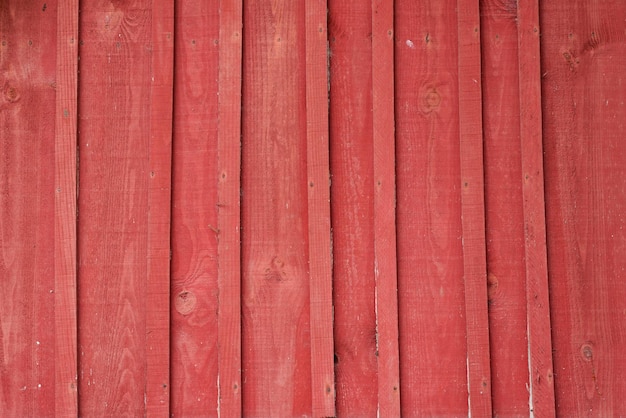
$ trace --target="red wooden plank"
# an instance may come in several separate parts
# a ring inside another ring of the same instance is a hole
[[[218,125],[218,62],[219,10],[217,1],[208,2],[198,0],[192,1],[176,2],[175,21],[175,67],[172,213],[172,241],[171,352],[171,413],[175,416],[217,416],[218,394],[217,382],[218,370],[218,326],[215,312],[218,305],[218,245],[217,241],[218,219],[217,195]]]
[[[241,353],[241,237],[240,200],[241,182],[240,178],[241,166],[242,45],[242,2],[238,0],[224,0],[220,2],[219,97],[218,168],[218,261],[219,265],[218,274],[219,295],[218,308],[218,360],[219,412],[221,416],[231,417],[240,416],[242,412]]]
[[[523,183],[526,281],[527,303],[527,326],[530,405],[531,413],[546,417],[555,416],[555,407],[548,280],[546,238],[543,161],[540,58],[539,47],[539,26],[538,1],[518,2],[519,84],[520,96],[520,128]]]
[[[481,79],[480,22],[478,0],[458,0],[458,37],[459,117],[460,139],[461,189],[464,276],[467,335],[467,374],[469,398],[469,415],[474,416],[492,416],[488,318],[485,234],[484,189]]]
[[[55,129],[55,249],[54,254],[55,276],[55,360],[55,417],[74,417],[78,415],[77,394],[77,315],[76,236],[77,161],[76,157],[77,139],[78,13],[78,0],[61,0],[57,7],[56,118]]]
[[[517,15],[515,4],[495,0],[481,2],[481,33],[483,106],[486,239],[488,276],[489,326],[492,381],[493,416],[518,416],[529,415],[529,393],[528,354],[526,306],[526,288],[524,256],[524,225],[521,164],[519,77]]]
[[[243,414],[251,416],[295,416],[311,414],[311,377],[307,227],[306,106],[305,83],[305,15],[304,2],[262,0],[244,3],[243,73],[242,226],[242,249],[243,377]]]
[[[327,7],[326,0],[314,0],[305,3],[306,49],[306,103],[307,137],[308,214],[309,265],[310,287],[312,410],[313,416],[320,417],[335,416],[335,393],[333,351],[332,257],[331,253],[329,148],[328,103]]]
[[[624,227],[626,208],[626,149],[624,143],[626,112],[626,86],[624,76],[626,44],[625,40],[626,2],[570,2],[541,2],[541,25],[542,77],[546,205],[550,283],[550,296],[553,336],[556,412],[560,416],[618,416],[626,414],[626,381],[622,378],[626,372],[626,334],[624,326],[626,307],[626,231]]]
[[[336,407],[338,416],[375,416],[378,408],[374,258],[374,195],[372,123],[372,45],[371,40],[372,6],[369,0],[353,1],[330,0],[329,5],[330,74],[332,86],[330,92],[330,150],[332,181],[331,193],[332,203],[331,207],[333,234],[334,281],[333,285],[335,320],[334,326],[336,373]]]
[[[381,0],[372,0],[372,72],[374,188],[374,246],[376,290],[377,345],[378,359],[378,415],[387,417],[400,416],[399,348],[396,250],[395,185],[395,137],[394,114],[394,63],[393,2]]]
[[[56,98],[55,90],[57,45],[57,3],[52,2],[42,8],[42,3],[15,1],[4,1],[0,7],[0,409],[2,416],[52,416],[55,412],[55,243],[55,120]]]
[[[81,5],[80,21],[81,33],[79,95],[79,138],[80,180],[78,237],[79,311],[79,415],[146,415],[147,354],[146,333],[153,324],[147,323],[148,285],[148,267],[152,248],[151,222],[155,219],[148,216],[168,209],[149,205],[156,204],[151,193],[152,183],[150,161],[152,145],[157,146],[152,137],[153,104],[152,59],[159,45],[153,45],[152,16],[152,3],[146,1],[133,3],[88,2]],[[166,178],[168,173],[158,170]]]
[[[172,124],[174,28],[174,4],[166,0],[154,0],[151,6],[152,29],[151,50],[150,132],[149,155],[148,214],[147,225],[148,231],[146,303],[146,389],[145,399],[147,416],[169,417],[170,407],[170,227],[172,136]]]
[[[467,415],[466,327],[464,302],[460,183],[458,73],[457,1],[418,2],[407,0],[397,0],[395,4],[395,77],[397,195],[397,235],[398,277],[402,407],[402,415],[458,416]]]

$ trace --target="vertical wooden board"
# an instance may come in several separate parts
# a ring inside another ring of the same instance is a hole
[[[468,411],[467,389],[462,236],[461,220],[457,50],[457,18],[456,1],[424,2],[397,0],[395,6],[396,47],[395,51],[396,107],[398,275],[402,408],[403,416],[433,415],[438,416],[466,415]]]
[[[626,149],[623,144],[626,117],[625,40],[626,2],[605,2],[575,3],[559,1],[541,3],[541,36],[546,205],[555,381],[557,414],[563,416],[617,416],[626,414],[626,383],[623,377],[626,370],[626,333],[623,326],[626,315],[626,261],[623,256],[626,250],[626,194]]]
[[[374,253],[375,261],[377,341],[378,367],[378,416],[400,417],[400,397],[398,313],[396,235],[395,154],[394,96],[394,13],[393,2],[382,0],[373,0],[372,5],[372,70],[374,190]]]
[[[304,2],[280,1],[276,2],[264,1],[244,3],[242,150],[242,300],[243,328],[242,344],[243,414],[253,416],[291,416],[311,414],[311,369],[309,323],[309,303],[307,225],[306,111],[305,88],[305,25]]]
[[[218,164],[218,270],[218,407],[220,416],[234,417],[242,415],[241,352],[241,164],[241,119],[242,89],[242,44],[243,6],[241,0],[224,0],[219,3],[220,9],[219,89]]]
[[[307,141],[308,215],[311,338],[312,415],[322,417],[335,416],[335,393],[333,352],[334,348],[333,328],[332,268],[330,210],[329,125],[327,18],[327,0],[317,0],[305,2],[306,48],[306,97]]]
[[[55,120],[56,98],[55,92],[57,45],[57,3],[53,1],[42,7],[42,3],[14,1],[5,1],[0,8],[0,388],[0,411],[7,416],[49,416],[55,414],[55,297],[54,293],[55,285],[55,203],[54,199],[55,171]]]
[[[146,310],[148,255],[149,212],[161,209],[149,206],[150,178],[152,55],[152,4],[146,1],[129,3],[99,1],[82,4],[80,16],[81,35],[79,93],[79,141],[80,177],[78,234],[79,362],[79,406],[81,415],[145,415],[146,361]]]
[[[217,416],[218,393],[217,388],[217,302],[217,239],[218,229],[217,210],[217,175],[218,53],[219,19],[218,2],[187,1],[176,3],[174,117],[172,213],[172,292],[171,296],[172,346],[172,402],[171,411],[174,416]]]
[[[554,380],[552,354],[550,309],[547,261],[542,131],[541,84],[538,1],[518,2],[519,87],[520,94],[520,125],[523,186],[527,315],[529,386],[530,398],[529,403],[531,413],[547,417],[555,416]]]
[[[492,416],[488,316],[485,234],[483,147],[481,77],[480,20],[478,0],[459,0],[457,4],[458,24],[458,62],[459,96],[460,163],[461,185],[461,208],[466,323],[468,402],[470,416]]]
[[[57,14],[56,111],[55,136],[55,247],[54,253],[55,273],[55,331],[55,417],[74,417],[78,415],[77,394],[77,300],[76,250],[77,238],[76,232],[77,164],[77,120],[78,34],[78,0],[64,0],[58,3]]]
[[[170,250],[171,199],[172,121],[173,110],[172,103],[174,65],[174,4],[168,0],[154,0],[151,7],[152,13],[150,119],[149,165],[148,224],[148,238],[146,306],[146,382],[145,393],[146,415],[166,417],[170,415]]]
[[[334,280],[333,285],[335,318],[336,406],[338,416],[374,416],[377,412],[378,399],[376,345],[375,282],[374,271],[374,200],[372,92],[372,60],[371,37],[372,8],[371,1],[340,1],[330,0],[329,4],[330,88],[330,155],[332,179],[331,202],[333,237]]]
[[[529,414],[528,371],[528,350],[526,314],[526,298],[524,254],[524,223],[523,212],[520,132],[517,24],[517,9],[514,4],[506,4],[499,1],[482,1],[481,8],[483,114],[486,223],[490,345],[492,380],[493,414],[497,416],[520,416]]]

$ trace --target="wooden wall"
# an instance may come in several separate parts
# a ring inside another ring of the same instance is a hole
[[[0,410],[2,416],[476,416],[617,416],[626,414],[626,326],[626,105],[626,3],[618,1],[456,0],[253,1],[83,0],[3,0],[0,4]]]

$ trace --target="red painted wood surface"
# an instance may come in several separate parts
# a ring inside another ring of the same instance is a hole
[[[241,354],[241,217],[240,202],[241,180],[241,125],[242,51],[242,2],[238,0],[225,0],[220,2],[219,95],[218,166],[218,274],[218,408],[220,416],[231,417],[240,416],[242,411]]]
[[[520,102],[517,17],[517,9],[514,5],[496,1],[483,1],[481,5],[483,112],[485,187],[486,247],[487,253],[490,345],[492,380],[493,414],[497,416],[518,416],[529,415],[529,382],[524,251],[524,222],[522,188],[520,125]]]
[[[49,8],[38,2],[3,2],[0,11],[0,412],[4,416],[49,416],[55,414],[55,344],[56,306],[55,248],[58,242],[55,233],[56,217],[61,222],[67,221],[61,212],[55,213],[55,148],[57,32],[57,2],[51,2]],[[59,315],[64,310],[59,305]]]
[[[243,414],[247,416],[298,416],[311,413],[311,368],[307,220],[307,159],[305,27],[304,2],[275,1],[244,2],[242,134],[242,356]]]
[[[527,416],[623,416],[624,320],[625,185],[623,48],[626,8],[618,2],[508,2],[484,0],[406,1],[188,1],[84,2],[59,0],[43,3],[5,1],[0,9],[0,406],[1,415],[316,416]]]
[[[330,166],[332,175],[331,200],[333,243],[333,289],[335,318],[334,333],[335,346],[336,404],[338,416],[375,416],[378,408],[378,400],[374,258],[374,200],[372,90],[372,5],[370,1],[331,1],[329,3],[329,37],[330,59]]]
[[[306,52],[306,105],[307,149],[309,270],[311,334],[311,365],[312,415],[318,417],[335,416],[335,394],[334,363],[332,274],[330,192],[328,97],[328,89],[327,6],[324,0],[305,2]]]
[[[376,304],[378,380],[378,416],[400,417],[400,393],[397,280],[396,247],[396,214],[394,98],[394,11],[392,2],[373,0],[372,5],[372,90],[374,206],[374,269],[376,284]]]
[[[526,284],[529,384],[529,406],[531,413],[546,417],[555,416],[555,406],[549,297],[547,261],[542,131],[540,54],[539,47],[540,32],[537,0],[518,4],[519,85],[520,97],[520,115],[521,161],[523,182]]]
[[[218,392],[217,386],[218,366],[217,323],[218,289],[218,256],[217,157],[218,127],[218,63],[219,15],[218,2],[176,2],[175,43],[174,117],[173,131],[172,214],[171,321],[172,325],[171,348],[172,373],[171,378],[171,413],[175,416],[217,416]]]
[[[468,414],[466,336],[460,182],[458,52],[456,1],[422,2],[399,0],[395,3],[395,84],[397,190],[398,274],[400,353],[402,365],[400,370],[402,414],[406,416],[428,415],[441,416],[459,416]]]
[[[55,372],[55,406],[54,415],[58,417],[74,417],[78,415],[77,370],[77,315],[76,290],[77,282],[76,245],[77,241],[76,226],[77,168],[77,93],[78,61],[78,0],[66,0],[58,2],[57,15],[56,110],[55,129],[55,288],[55,356],[54,360]]]
[[[584,3],[542,2],[540,11],[542,31],[541,41],[543,130],[545,153],[545,186],[553,350],[557,414],[564,416],[617,416],[626,414],[626,383],[623,377],[626,370],[626,335],[624,324],[626,309],[625,259],[626,223],[626,149],[624,145],[624,121],[626,117],[626,92],[624,75],[626,3],[613,1]]]
[[[484,172],[482,118],[480,28],[479,7],[477,0],[459,0],[457,4],[458,26],[459,127],[460,143],[460,174],[462,234],[466,325],[467,363],[468,404],[470,416],[492,416],[489,339],[487,301],[487,285],[485,241]]]
[[[79,375],[80,413],[84,415],[104,414],[119,415],[168,415],[169,403],[160,401],[167,396],[169,378],[166,313],[161,309],[167,304],[169,277],[169,243],[163,239],[169,234],[169,157],[171,102],[171,38],[171,14],[157,3],[141,2],[136,4],[116,3],[82,5],[80,17],[81,36],[79,92],[79,151],[80,165],[78,239]]]

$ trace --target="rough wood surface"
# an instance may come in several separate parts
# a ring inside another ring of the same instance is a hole
[[[306,106],[307,152],[309,268],[310,286],[312,413],[314,417],[324,417],[335,416],[335,390],[333,352],[334,348],[333,331],[332,264],[330,200],[329,137],[329,120],[328,90],[327,7],[326,0],[306,1],[305,9],[306,43]]]
[[[218,368],[218,329],[216,312],[218,305],[218,208],[217,203],[218,81],[219,16],[218,1],[186,1],[176,3],[173,150],[172,230],[171,237],[172,252],[171,303],[172,338],[171,413],[175,416],[217,416],[218,392],[217,384]]]
[[[55,303],[55,417],[74,417],[78,415],[77,369],[77,271],[76,254],[77,236],[76,231],[77,201],[77,122],[78,32],[78,0],[63,0],[58,3],[57,16],[56,110],[55,131]]]
[[[456,1],[420,2],[398,0],[395,4],[395,38],[397,185],[398,279],[400,340],[402,411],[405,416],[427,415],[440,416],[467,415],[466,328],[463,277],[463,256],[461,214],[459,132],[457,23]]]
[[[34,2],[4,1],[0,7],[0,414],[6,416],[50,416],[55,414],[55,302],[55,244],[55,149],[57,30],[57,2],[51,2],[49,7]],[[58,213],[65,223],[71,213]]]
[[[617,1],[604,2],[541,2],[542,111],[544,132],[546,205],[554,366],[557,414],[561,416],[618,416],[626,414],[626,381],[623,377],[626,372],[626,334],[624,326],[626,311],[626,227],[626,148],[624,142],[626,111],[626,94],[624,70],[626,63],[626,3]]]
[[[335,343],[336,407],[338,416],[376,416],[378,401],[374,259],[374,205],[372,93],[372,48],[370,35],[372,28],[372,1],[353,1],[329,0],[329,13],[330,80],[332,84],[330,92],[330,150],[332,181],[331,196],[333,251],[333,288],[335,319],[334,332]]]
[[[244,3],[242,141],[242,343],[243,414],[247,416],[298,416],[311,413],[311,369],[308,255],[307,184],[306,149],[307,143],[305,79],[305,11],[303,2],[261,0]]]

